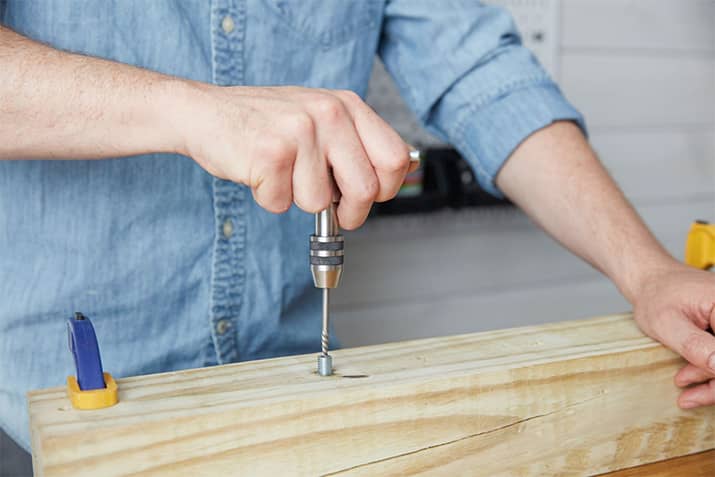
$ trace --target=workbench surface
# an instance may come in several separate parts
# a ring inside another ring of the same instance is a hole
[[[712,450],[687,456],[676,458],[623,470],[601,475],[603,477],[711,477],[715,476],[715,450]]]

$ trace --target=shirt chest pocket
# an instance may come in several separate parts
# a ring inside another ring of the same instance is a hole
[[[296,39],[309,42],[316,46],[328,47],[335,46],[345,43],[368,30],[378,28],[381,16],[381,0],[329,0],[261,0],[276,21],[283,25]]]

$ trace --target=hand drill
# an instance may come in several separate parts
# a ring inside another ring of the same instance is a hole
[[[310,236],[310,258],[311,270],[315,286],[323,289],[322,331],[321,336],[321,353],[318,358],[318,373],[323,376],[332,375],[332,357],[328,354],[329,336],[329,290],[338,286],[342,274],[344,254],[344,239],[339,230],[336,212],[336,202],[333,202],[327,209],[315,214],[315,234]]]
[[[336,212],[338,201],[334,201],[327,209],[315,214],[315,233],[310,238],[310,264],[315,287],[323,289],[322,331],[321,336],[321,353],[318,357],[318,373],[323,376],[329,376],[333,373],[332,358],[328,353],[329,339],[329,290],[338,286],[342,274],[344,255],[344,238],[340,233]],[[410,150],[410,164],[419,164],[421,157],[420,150]]]

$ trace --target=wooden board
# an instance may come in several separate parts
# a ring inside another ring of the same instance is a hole
[[[119,380],[120,404],[98,412],[72,410],[61,387],[28,394],[35,473],[49,476],[78,475],[374,475],[436,474],[449,475],[572,475],[595,474],[715,448],[715,408],[681,412],[673,403],[677,394],[671,376],[683,362],[676,355],[641,334],[627,315],[335,351],[336,376],[326,378],[315,375],[315,355],[283,358]]]

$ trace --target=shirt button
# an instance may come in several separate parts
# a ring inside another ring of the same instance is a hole
[[[225,334],[228,329],[230,328],[231,324],[229,321],[225,320],[221,320],[217,322],[216,327],[216,332],[220,335],[221,335]]]
[[[231,219],[226,219],[223,224],[222,229],[223,234],[226,239],[227,237],[227,239],[231,237],[233,233],[233,227]]]
[[[227,15],[223,18],[222,23],[222,27],[223,31],[227,34],[231,33],[234,30],[235,26],[234,22],[232,18],[232,17]]]

